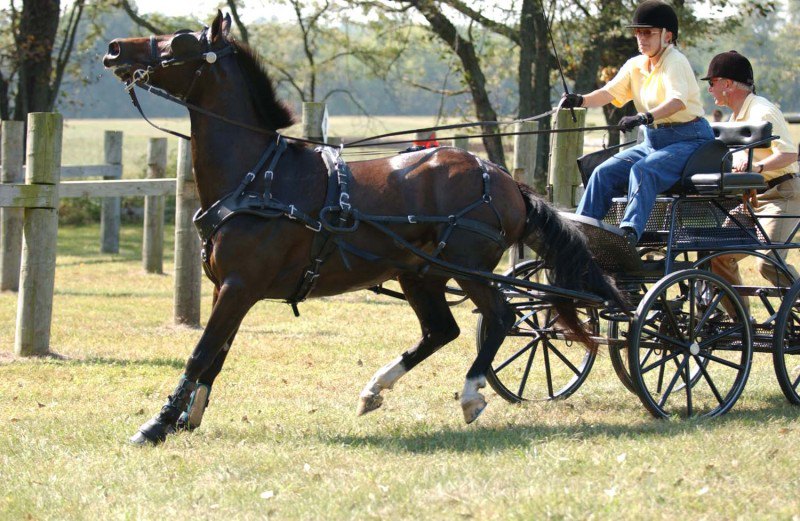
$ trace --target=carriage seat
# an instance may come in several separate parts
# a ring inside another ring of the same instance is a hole
[[[688,194],[721,195],[741,192],[752,189],[763,190],[767,187],[761,174],[753,172],[731,172],[732,164],[732,152],[743,147],[750,150],[750,163],[752,163],[752,148],[768,148],[772,139],[772,125],[768,122],[756,123],[715,123],[711,125],[716,139],[704,144],[691,155],[683,171],[681,181],[668,191],[672,194]]]

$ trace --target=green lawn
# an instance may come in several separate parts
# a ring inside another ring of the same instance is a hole
[[[145,449],[128,445],[125,440],[158,409],[175,384],[200,331],[172,326],[172,271],[170,254],[165,263],[166,275],[144,275],[140,259],[141,227],[124,226],[120,255],[97,254],[98,227],[61,227],[51,347],[65,359],[14,359],[12,355],[16,294],[0,295],[0,519],[337,519],[793,519],[800,515],[800,454],[793,448],[800,431],[799,409],[788,405],[779,392],[768,355],[757,355],[746,392],[730,414],[712,421],[655,421],[615,378],[606,354],[600,356],[586,384],[566,402],[510,405],[487,389],[488,408],[474,425],[464,426],[458,400],[454,399],[474,354],[474,315],[466,303],[454,309],[463,335],[399,382],[381,410],[361,418],[354,416],[358,393],[374,371],[416,341],[419,326],[405,303],[363,292],[306,302],[297,320],[285,304],[262,302],[246,317],[200,430],[171,438],[163,447]],[[210,305],[210,285],[204,282],[203,321]]]

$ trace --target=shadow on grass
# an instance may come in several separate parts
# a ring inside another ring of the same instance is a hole
[[[184,368],[185,364],[185,359],[169,358],[131,359],[119,359],[104,357],[91,357],[83,359],[71,359],[63,361],[64,365],[84,366],[132,367],[148,366],[153,367],[166,367],[178,369]]]
[[[760,426],[766,423],[784,420],[791,421],[800,419],[800,408],[789,405],[780,396],[758,407],[738,412],[734,411],[721,418],[678,420],[650,420],[646,418],[640,423],[635,424],[594,422],[590,424],[560,426],[556,425],[509,425],[505,427],[492,427],[468,426],[462,429],[447,428],[440,430],[427,432],[329,436],[319,435],[320,440],[325,443],[356,448],[368,447],[415,454],[424,454],[440,452],[471,453],[481,454],[516,447],[527,447],[536,443],[560,439],[567,440],[586,440],[608,438],[628,438],[642,440],[662,441],[702,431],[711,432],[723,429],[741,428],[742,424]]]

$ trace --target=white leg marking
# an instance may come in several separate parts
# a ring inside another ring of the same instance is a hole
[[[478,390],[486,386],[486,378],[482,376],[475,378],[466,378],[461,397],[461,403],[462,409],[466,423],[472,423],[481,413],[487,405],[485,398]]]
[[[391,389],[398,379],[402,377],[407,372],[402,363],[402,357],[399,357],[381,368],[376,372],[361,392],[357,414],[362,415],[376,409],[382,405],[383,397],[379,394],[385,389]]]

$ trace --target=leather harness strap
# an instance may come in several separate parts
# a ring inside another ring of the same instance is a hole
[[[206,274],[215,284],[219,283],[212,274],[209,261],[213,246],[213,237],[222,225],[237,215],[250,215],[268,219],[287,217],[292,220],[297,220],[315,233],[310,252],[310,260],[294,292],[286,301],[291,305],[295,315],[299,316],[297,305],[311,294],[319,278],[321,267],[338,248],[345,268],[349,270],[348,253],[373,262],[385,262],[403,271],[426,273],[433,267],[435,272],[445,275],[465,275],[465,270],[453,270],[451,265],[440,258],[453,232],[458,228],[489,238],[505,249],[508,245],[499,212],[492,202],[490,191],[490,177],[486,162],[476,157],[481,170],[482,196],[458,212],[448,216],[402,215],[385,216],[362,213],[351,205],[349,189],[352,181],[352,172],[340,154],[340,150],[329,147],[319,147],[315,150],[322,155],[328,174],[326,199],[317,219],[289,204],[284,203],[272,197],[271,188],[276,166],[286,148],[286,141],[280,136],[268,147],[253,170],[247,173],[237,188],[216,202],[205,211],[198,210],[193,220],[203,244],[202,252],[203,266]],[[362,221],[384,233],[426,262],[423,266],[416,266],[386,258],[361,249],[344,241],[346,234],[356,231]],[[392,224],[446,224],[439,237],[438,244],[432,253],[428,254],[408,242],[386,226]],[[487,204],[498,220],[498,227],[465,217],[469,212]],[[247,187],[253,182],[269,159],[269,165],[264,172],[265,186],[263,192],[248,191]]]

